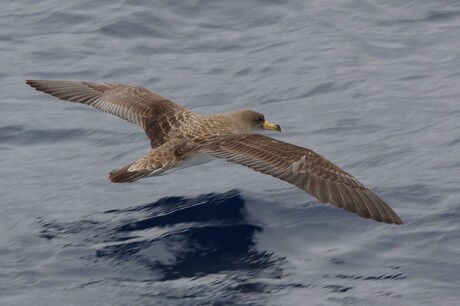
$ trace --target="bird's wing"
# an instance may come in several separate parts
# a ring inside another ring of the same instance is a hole
[[[171,129],[183,123],[186,119],[186,114],[191,113],[183,107],[145,88],[113,83],[101,83],[77,81],[47,80],[27,80],[26,82],[37,90],[47,93],[60,99],[89,105],[111,114],[115,115],[132,123],[141,126],[146,132],[151,141],[152,147],[157,147],[165,142],[165,138]]]
[[[365,218],[370,218],[379,222],[402,224],[401,220],[398,216],[387,204],[371,191],[364,186],[355,178],[322,156],[308,149],[273,139],[269,137],[257,134],[230,135],[219,141],[215,141],[203,146],[200,150],[212,156],[243,165],[261,173],[268,174],[295,185],[317,198],[320,202],[333,204],[335,206],[357,214]]]

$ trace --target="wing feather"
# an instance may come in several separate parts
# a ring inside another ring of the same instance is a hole
[[[202,147],[201,150],[210,155],[246,166],[256,171],[271,175],[295,185],[317,198],[320,202],[333,204],[335,206],[357,214],[365,218],[370,218],[379,222],[402,224],[401,218],[381,199],[352,176],[325,158],[311,150],[273,139],[263,135],[253,134],[227,136],[224,140],[215,141]]]
[[[96,108],[124,119],[143,128],[151,141],[152,148],[162,145],[168,138],[168,133],[173,129],[183,124],[188,117],[192,113],[183,107],[145,88],[113,83],[101,83],[77,81],[47,80],[27,80],[26,83],[34,88],[63,100],[89,105]]]

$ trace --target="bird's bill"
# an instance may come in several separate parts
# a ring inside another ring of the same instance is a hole
[[[265,121],[262,127],[264,130],[268,130],[281,132],[281,129],[279,125],[270,123],[271,122]]]

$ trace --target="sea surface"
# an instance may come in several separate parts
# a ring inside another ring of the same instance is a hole
[[[460,294],[460,1],[395,1],[371,0],[329,1],[281,0],[193,1],[19,0],[2,2],[0,20],[0,305],[458,305]],[[25,84],[24,79],[69,79],[114,82],[145,86],[197,112],[206,114],[245,108],[257,110],[284,129],[281,134],[265,133],[278,139],[313,149],[354,175],[392,206],[406,224],[399,226],[376,223],[319,202],[290,184],[221,160],[129,184],[111,184],[107,173],[135,160],[147,152],[149,144],[142,130],[120,119],[83,105],[68,103],[36,91]]]

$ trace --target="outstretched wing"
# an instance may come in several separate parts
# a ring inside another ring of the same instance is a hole
[[[370,218],[379,222],[402,224],[401,220],[398,216],[387,204],[371,191],[364,186],[355,178],[322,156],[308,149],[273,139],[269,137],[257,134],[248,134],[246,135],[235,135],[229,136],[222,140],[211,143],[201,148],[207,154],[246,166],[256,171],[271,175],[295,185],[317,198],[320,202],[333,204],[335,206],[357,214],[365,218]]]
[[[141,126],[146,132],[151,141],[152,147],[156,147],[164,143],[165,138],[171,129],[182,124],[186,118],[185,114],[191,113],[185,109],[185,108],[142,87],[135,87],[121,84],[74,81],[50,80],[26,80],[27,84],[33,87],[37,90],[47,93],[60,99],[92,106],[108,113],[115,115],[132,123]]]

